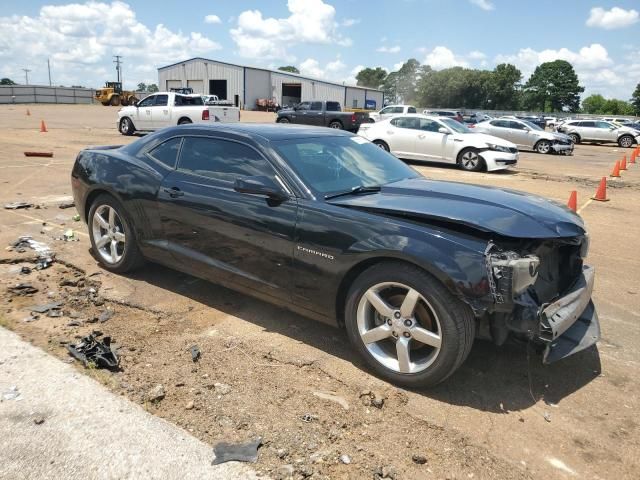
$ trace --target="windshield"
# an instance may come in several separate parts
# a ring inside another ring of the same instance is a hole
[[[544,129],[543,129],[537,125],[526,120],[520,120],[520,121],[532,130],[544,131]]]
[[[357,187],[379,186],[405,179],[420,176],[414,170],[392,155],[361,137],[345,137],[302,138],[273,142],[275,148],[312,191],[322,194],[327,194],[350,190]]]
[[[455,132],[458,133],[474,133],[461,123],[455,120],[447,118],[440,118],[439,121]]]

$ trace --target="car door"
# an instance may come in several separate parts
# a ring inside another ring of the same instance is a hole
[[[307,114],[309,110],[311,102],[302,102],[295,106],[293,113],[292,112],[291,116],[293,123],[306,124],[310,120]]]
[[[596,127],[596,121],[580,121],[577,130],[577,132],[580,136],[582,140],[586,140],[593,141],[599,140],[600,133]]]
[[[415,153],[415,148],[416,138],[419,132],[419,119],[416,117],[395,117],[387,125],[384,139],[390,147],[390,151],[399,158],[420,159]]]
[[[415,143],[415,153],[419,158],[430,161],[451,161],[446,156],[447,146],[449,139],[453,142],[452,134],[444,134],[439,132],[439,128],[444,128],[450,133],[449,129],[439,122],[430,119],[418,118],[418,130]]]
[[[617,142],[618,132],[618,127],[611,123],[604,121],[595,121],[595,129],[597,130],[598,140],[609,142]]]
[[[536,136],[530,132],[530,128],[523,123],[516,120],[509,120],[509,140],[519,146],[519,147],[532,148],[535,143]]]
[[[322,102],[309,102],[309,109],[303,113],[307,120],[305,123],[309,125],[324,126],[324,113],[322,105]]]
[[[136,108],[135,113],[135,117],[133,120],[136,129],[141,130],[148,130],[152,128],[152,115],[151,117],[152,108],[155,102],[156,95],[150,95],[139,102]]]
[[[233,187],[236,179],[256,175],[266,175],[285,187],[275,169],[265,157],[251,146],[234,140],[201,136],[185,136],[180,151],[177,168],[164,178],[157,199],[160,220],[167,245],[177,261],[190,271],[197,272],[217,282],[243,286],[285,300],[289,298],[294,234],[298,201],[292,196],[287,200],[275,203],[263,196],[236,192]]]
[[[153,106],[151,108],[151,123],[153,129],[158,129],[172,124],[171,120],[170,111],[168,104],[168,94],[157,94],[155,97],[155,101]]]

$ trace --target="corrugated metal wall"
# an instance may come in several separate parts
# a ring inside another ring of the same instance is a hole
[[[209,94],[209,80],[227,80],[227,99],[233,100],[236,94],[241,99],[243,99],[244,77],[243,67],[231,65],[209,62],[197,59],[179,64],[159,70],[159,85],[167,85],[167,81],[176,80],[180,80],[182,87],[188,87],[188,80],[203,81],[203,94]]]
[[[245,86],[246,90],[244,94],[245,100],[245,108],[250,110],[256,108],[256,100],[261,98],[266,99],[271,99],[272,97],[271,79],[270,78],[271,72],[267,71],[250,68],[246,68],[245,73]]]
[[[91,89],[77,88],[56,87],[25,85],[16,85],[14,86],[0,86],[0,104],[25,103],[46,103],[69,104],[89,104],[93,103],[93,98],[95,94],[95,90]]]
[[[366,96],[367,100],[375,100],[376,104],[376,109],[380,109],[383,108],[384,104],[383,105],[384,96],[383,92],[377,91],[367,90],[366,92]]]
[[[301,84],[301,101],[320,100],[337,101],[342,104],[344,101],[344,87],[306,79],[290,75],[275,73],[271,73],[272,96],[280,103],[282,103],[282,84]]]
[[[361,89],[346,87],[346,99],[345,103],[344,108],[365,108],[365,90]]]

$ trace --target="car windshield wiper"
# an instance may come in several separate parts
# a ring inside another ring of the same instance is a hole
[[[377,185],[366,186],[360,185],[361,186],[356,186],[349,190],[344,191],[326,195],[324,198],[328,200],[342,196],[357,194],[366,193],[378,192],[381,190],[381,186]]]

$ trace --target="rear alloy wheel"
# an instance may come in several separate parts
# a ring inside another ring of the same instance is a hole
[[[580,143],[580,138],[577,134],[573,133],[568,135],[571,140],[574,144],[576,144]]]
[[[125,216],[122,206],[115,198],[107,194],[103,194],[98,196],[92,205],[89,212],[89,230],[93,256],[108,270],[120,273],[126,272],[133,269],[142,263],[143,259],[137,245],[135,235]]]
[[[629,148],[633,146],[634,140],[632,136],[630,135],[624,135],[618,139],[618,143],[620,147],[625,148]]]
[[[380,148],[388,152],[390,152],[390,148],[387,143],[381,140],[376,140],[372,142]]]
[[[475,321],[470,308],[455,297],[433,277],[413,265],[393,262],[386,262],[371,267],[356,279],[348,294],[345,315],[345,323],[350,341],[375,371],[387,380],[403,386],[414,387],[432,386],[442,381],[454,372],[468,355],[474,339]]]
[[[128,117],[125,117],[121,119],[119,127],[121,134],[128,136],[132,135],[136,131],[132,122]]]
[[[484,160],[480,156],[477,150],[469,148],[462,151],[459,156],[459,163],[462,168],[467,171],[472,171],[476,172],[482,170],[484,166]]]
[[[536,153],[537,152],[541,154],[546,154],[550,153],[551,149],[551,144],[549,141],[545,140],[540,140],[535,146]]]
[[[342,129],[343,127],[342,123],[338,121],[333,121],[329,123],[328,127],[334,129]]]

